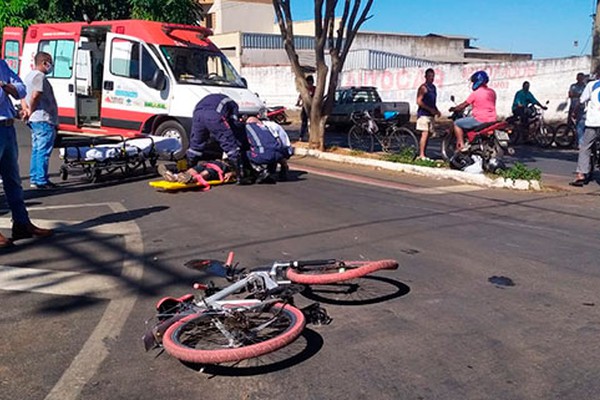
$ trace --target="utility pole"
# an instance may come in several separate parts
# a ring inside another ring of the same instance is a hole
[[[598,65],[600,64],[600,0],[597,0],[596,10],[594,16],[593,38],[591,60],[591,72],[593,73]]]

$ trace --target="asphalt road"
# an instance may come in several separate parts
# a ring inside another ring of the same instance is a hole
[[[92,185],[73,177],[53,191],[27,191],[27,204],[36,223],[57,228],[57,234],[48,240],[25,240],[0,255],[0,301],[3,306],[0,329],[5,334],[0,349],[0,399],[148,399],[152,398],[257,399],[595,399],[600,391],[600,369],[596,354],[600,343],[598,247],[599,193],[493,191],[449,182],[329,164],[308,159],[293,160],[291,181],[272,185],[214,187],[210,192],[158,193],[147,185],[148,176],[123,181],[116,176]],[[359,289],[350,298],[322,286],[296,299],[301,306],[318,300],[334,320],[329,326],[310,326],[299,340],[274,354],[234,365],[219,366],[202,372],[165,354],[145,353],[140,339],[158,298],[190,292],[192,283],[211,279],[182,265],[192,258],[224,258],[231,249],[242,264],[251,267],[283,259],[336,257],[348,259],[396,258],[401,267],[357,282]],[[21,140],[22,173],[26,187],[27,140]],[[0,227],[6,234],[10,215],[0,211]],[[54,157],[50,168],[56,173],[61,162]]]

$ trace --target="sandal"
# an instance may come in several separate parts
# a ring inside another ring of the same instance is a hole
[[[590,182],[585,178],[578,178],[568,184],[571,186],[578,187],[582,187]]]

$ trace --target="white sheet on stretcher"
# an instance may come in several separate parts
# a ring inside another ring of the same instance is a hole
[[[154,149],[160,158],[170,159],[172,154],[180,149],[181,145],[178,139],[170,137],[154,136],[149,136],[151,137],[131,139],[121,142],[113,144],[105,144],[94,146],[90,146],[68,147],[60,149],[60,157],[64,159],[66,154],[67,159],[72,160],[101,161],[122,157],[123,149],[128,155],[132,157],[140,155],[149,156],[152,149],[152,141],[154,141]]]

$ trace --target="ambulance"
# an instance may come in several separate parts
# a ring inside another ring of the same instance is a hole
[[[59,135],[120,135],[127,138],[147,134],[176,137],[181,141],[181,154],[188,148],[193,110],[198,101],[209,94],[222,93],[237,101],[242,114],[259,114],[265,111],[264,103],[248,89],[246,83],[215,44],[208,39],[212,32],[204,27],[139,20],[122,20],[116,21],[74,22],[30,25],[25,34],[21,28],[5,28],[2,37],[2,56],[22,79],[34,68],[34,55],[40,51],[48,52],[54,60],[53,72],[47,76],[52,85],[59,108]]]

